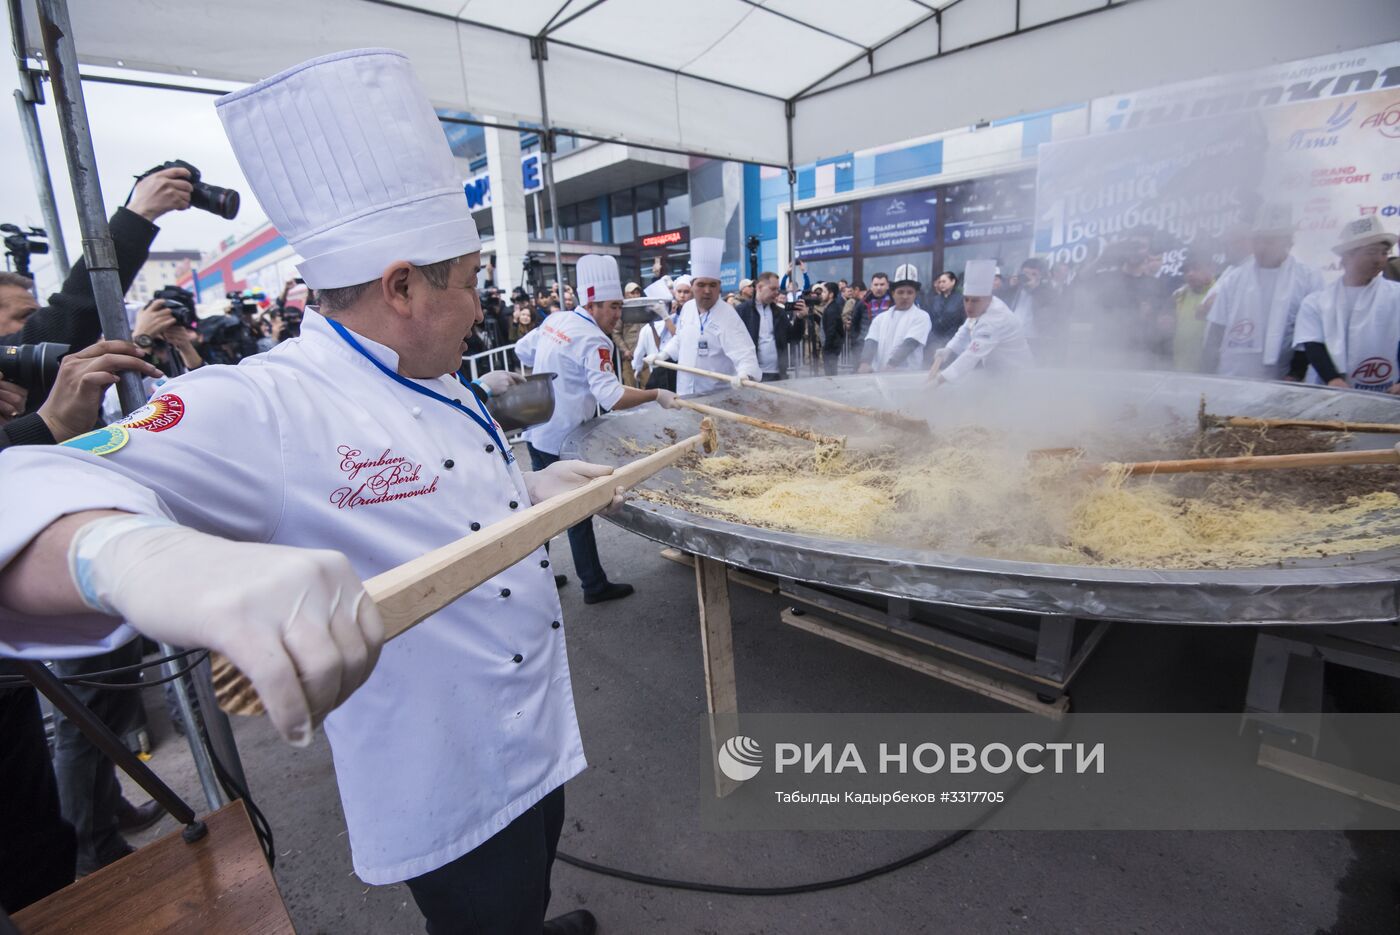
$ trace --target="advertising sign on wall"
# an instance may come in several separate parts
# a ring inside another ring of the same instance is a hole
[[[865,253],[909,251],[932,247],[935,241],[935,219],[938,198],[935,189],[924,189],[860,201],[861,237],[861,250]]]
[[[848,255],[852,252],[853,234],[853,205],[848,203],[820,207],[796,212],[795,239],[798,255],[806,259],[815,259]]]

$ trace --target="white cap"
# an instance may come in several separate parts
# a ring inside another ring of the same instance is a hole
[[[1255,222],[1252,228],[1252,233],[1264,235],[1291,235],[1294,231],[1292,206],[1286,203],[1269,203],[1261,206],[1256,216]]]
[[[658,279],[647,286],[644,290],[644,295],[649,298],[666,301],[669,301],[672,297],[671,289],[667,285],[664,280]]]
[[[1344,226],[1340,232],[1338,241],[1332,248],[1334,253],[1341,256],[1356,248],[1378,243],[1383,243],[1392,248],[1397,242],[1397,235],[1386,231],[1379,217],[1373,214],[1353,221]]]
[[[724,248],[724,239],[703,237],[692,239],[690,244],[691,254],[691,279],[705,278],[718,280],[722,277],[720,271]]]
[[[968,260],[966,265],[963,280],[963,295],[972,297],[991,296],[993,292],[994,278],[997,271],[996,261],[992,259]]]
[[[576,268],[578,287],[576,292],[580,305],[585,307],[591,303],[618,300],[622,300],[623,296],[616,259],[612,256],[589,254],[579,258]]]
[[[912,285],[916,290],[920,288],[919,274],[917,268],[914,264],[901,264],[895,271],[892,283],[892,288],[897,288],[902,285]]]
[[[688,287],[692,285],[692,277],[688,274],[684,274],[672,280],[672,289],[678,286],[684,285]]]
[[[244,175],[271,222],[304,260],[297,266],[303,279],[314,289],[344,288],[377,279],[389,265],[400,260],[425,265],[479,251],[480,241],[451,150],[427,96],[404,53],[385,49],[359,49],[318,57],[216,101],[216,108]]]

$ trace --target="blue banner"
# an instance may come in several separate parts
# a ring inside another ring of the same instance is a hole
[[[935,225],[937,198],[935,189],[924,189],[884,197],[868,199],[860,202],[861,231],[860,236],[862,253],[903,252],[932,247],[935,241]]]

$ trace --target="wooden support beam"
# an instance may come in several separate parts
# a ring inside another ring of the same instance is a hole
[[[724,563],[697,555],[695,562],[695,573],[704,667],[707,710],[710,715],[736,715],[738,711],[734,664],[731,611],[727,569]],[[714,776],[717,797],[725,797],[740,785],[726,776],[719,770],[717,757],[720,747],[728,738],[715,735],[712,721],[711,742],[714,759]]]

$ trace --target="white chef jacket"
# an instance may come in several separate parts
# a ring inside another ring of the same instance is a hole
[[[669,340],[670,336],[666,329],[664,320],[658,319],[643,325],[639,333],[637,343],[632,356],[632,367],[634,374],[639,376],[646,365],[646,359],[651,356],[659,354],[662,344]]]
[[[866,341],[877,342],[877,355],[873,362],[873,369],[877,371],[891,369],[890,360],[898,348],[907,340],[913,339],[922,347],[927,344],[932,324],[929,314],[916,304],[903,311],[893,307],[873,319],[865,338]],[[908,355],[902,365],[901,369],[922,369],[923,357],[921,352],[915,352]]]
[[[1307,296],[1301,304],[1293,338],[1298,347],[1311,342],[1324,343],[1333,362],[1353,389],[1387,392],[1395,383],[1400,362],[1400,284],[1379,275],[1354,295],[1354,303],[1347,303],[1342,277],[1332,284]]]
[[[939,372],[947,382],[956,382],[979,366],[990,372],[1002,375],[1035,365],[1020,319],[999,299],[994,297],[986,311],[975,319],[968,318],[945,347],[959,356]]]
[[[691,298],[682,309],[677,324],[677,332],[663,346],[661,356],[676,360],[683,366],[708,370],[729,375],[738,374],[755,381],[761,380],[762,372],[758,367],[755,345],[743,321],[728,303],[718,300],[706,314],[699,313],[695,300]],[[677,394],[684,396],[710,392],[726,388],[728,383],[693,375],[682,371],[677,373]]]
[[[539,451],[558,456],[565,439],[572,431],[597,414],[597,407],[611,409],[625,393],[615,371],[613,343],[585,309],[579,308],[567,313],[552,313],[539,329],[540,337],[535,343],[532,368],[535,374],[555,372],[555,407],[550,420],[525,430],[523,437]]]
[[[1265,304],[1257,265],[1252,258],[1227,273],[1214,288],[1216,295],[1208,316],[1209,323],[1223,328],[1217,372],[1222,375],[1258,379],[1278,379],[1286,375],[1294,342],[1293,335],[1298,310],[1303,298],[1323,286],[1322,274],[1289,256],[1278,269],[1272,292],[1272,301]]]
[[[208,366],[171,381],[145,409],[129,417],[129,441],[103,457],[66,445],[11,448],[0,456],[0,566],[10,561],[36,534],[65,513],[108,508],[168,517],[186,526],[234,540],[340,550],[364,579],[504,519],[531,505],[522,475],[483,428],[454,408],[399,385],[346,343],[318,313],[306,310],[301,336],[234,366]],[[558,599],[543,547],[385,646],[369,680],[326,719],[356,872],[368,884],[388,884],[421,875],[471,851],[586,766],[577,726]],[[415,382],[474,407],[471,391],[449,376]],[[392,371],[398,355],[360,336],[361,347]],[[113,618],[90,615],[88,627],[114,627]],[[170,575],[200,574],[198,568],[171,567]]]

